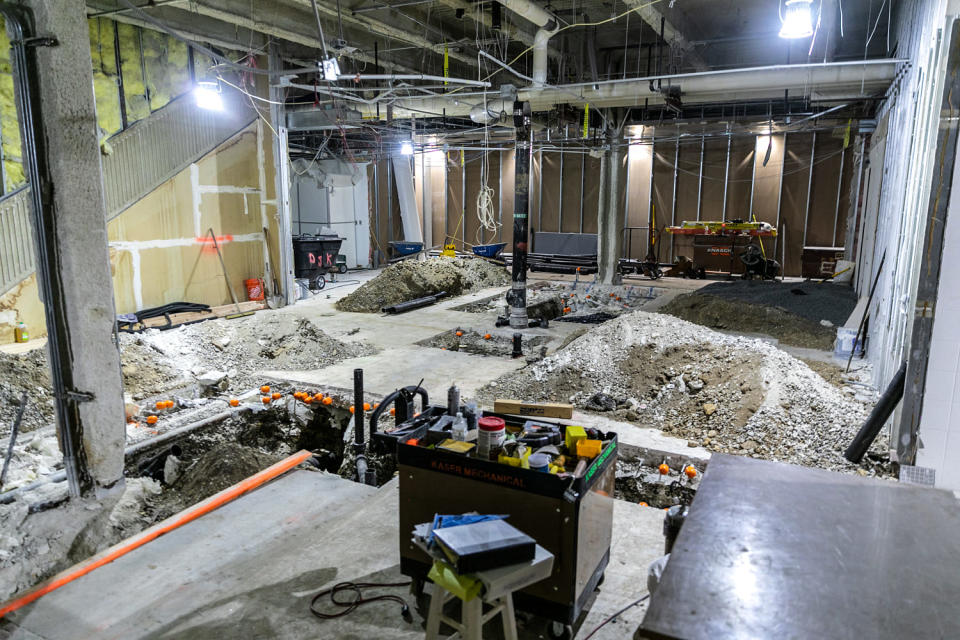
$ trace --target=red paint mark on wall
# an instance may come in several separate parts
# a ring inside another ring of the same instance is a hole
[[[204,253],[216,252],[216,248],[213,237],[207,235],[205,236],[195,238],[195,242],[202,245],[201,252]],[[216,245],[227,243],[233,241],[233,236],[228,234],[229,235],[216,236]]]

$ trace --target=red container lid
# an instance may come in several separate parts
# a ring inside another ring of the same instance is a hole
[[[487,431],[497,431],[505,429],[505,422],[502,418],[491,416],[483,417],[478,420],[478,426],[480,430]]]

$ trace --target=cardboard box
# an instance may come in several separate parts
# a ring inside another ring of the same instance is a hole
[[[498,413],[503,413],[524,416],[532,416],[547,417],[563,419],[571,419],[573,412],[573,405],[562,403],[538,403],[524,402],[519,400],[505,399],[495,399],[494,411]]]

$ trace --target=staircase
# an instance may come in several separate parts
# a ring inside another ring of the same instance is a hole
[[[239,93],[223,91],[224,111],[214,112],[197,108],[189,94],[177,98],[145,119],[137,122],[107,140],[102,161],[107,219],[111,220],[137,201],[205,155],[247,126],[256,118],[256,114]],[[31,275],[35,268],[29,187],[23,187],[0,198],[0,296]]]

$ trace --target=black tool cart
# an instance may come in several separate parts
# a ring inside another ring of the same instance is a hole
[[[508,522],[533,538],[557,558],[552,576],[515,594],[517,608],[566,626],[553,637],[571,637],[603,576],[610,555],[616,461],[618,444],[616,433],[602,433],[603,447],[579,477],[562,476],[419,446],[430,428],[451,412],[447,407],[429,405],[423,389],[408,387],[386,397],[371,417],[372,430],[381,412],[396,403],[397,428],[387,433],[372,433],[371,444],[382,453],[396,450],[399,476],[399,523],[401,571],[422,586],[433,561],[410,540],[415,525],[433,520],[434,514],[485,513],[509,515]],[[503,418],[508,426],[522,427],[528,419],[483,411],[483,415]],[[420,393],[425,409],[416,415],[411,407],[414,393]],[[553,421],[563,434],[565,426]]]

